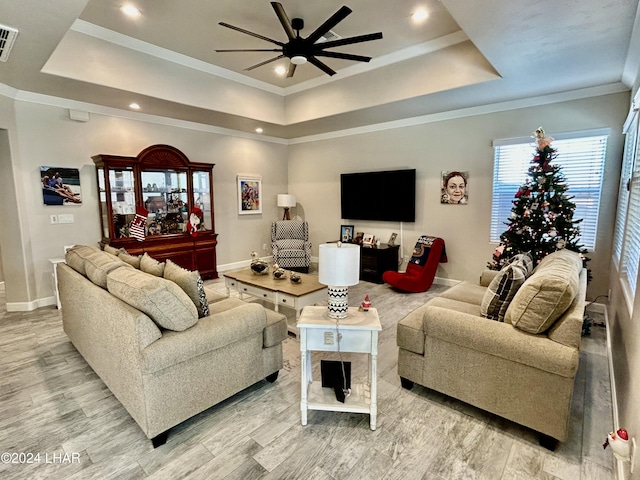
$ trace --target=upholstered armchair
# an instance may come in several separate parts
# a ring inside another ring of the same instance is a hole
[[[308,225],[306,221],[296,220],[273,221],[271,239],[272,237],[273,261],[283,268],[300,272],[307,273],[311,262],[311,244],[308,240]]]

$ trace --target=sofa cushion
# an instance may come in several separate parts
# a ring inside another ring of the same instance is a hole
[[[202,278],[198,271],[190,271],[181,267],[170,260],[167,260],[165,266],[163,275],[165,279],[172,281],[178,285],[189,297],[192,300],[198,311],[198,316],[201,318],[209,315],[209,308]]]
[[[274,243],[278,249],[287,250],[305,250],[305,241],[300,239],[282,239],[280,240],[276,240]]]
[[[88,256],[100,251],[100,249],[96,247],[84,245],[79,245],[67,250],[65,257],[65,263],[82,275],[86,277],[85,261]]]
[[[509,261],[493,279],[487,288],[481,304],[481,315],[491,320],[504,321],[505,314],[510,304],[516,293],[523,284],[533,268],[533,261],[530,253],[525,253],[517,255]]]
[[[124,262],[129,264],[135,268],[139,269],[140,268],[141,256],[135,256],[130,254],[126,252],[121,252],[118,254],[118,258]]]
[[[582,262],[578,253],[567,250],[560,250],[549,255],[540,261],[534,272],[521,287],[514,297],[505,315],[505,321],[509,322],[517,328],[529,333],[537,334],[547,331],[572,303],[579,290],[579,275],[582,268]]]
[[[438,296],[438,297],[464,302],[475,305],[480,306],[483,298],[486,292],[486,287],[481,286],[473,282],[464,281],[448,289]]]
[[[130,265],[122,261],[113,255],[102,251],[97,251],[85,259],[86,276],[95,284],[107,290],[107,275],[112,271],[124,267],[128,269],[133,269]]]
[[[142,272],[133,268],[119,268],[107,274],[107,289],[111,294],[148,315],[159,326],[168,330],[181,331],[185,330],[196,324],[198,320],[198,313],[196,307],[186,293],[174,282]]]
[[[121,253],[126,253],[126,250],[123,248],[116,248],[110,245],[106,244],[105,243],[103,250],[103,251],[112,255],[117,256]]]
[[[141,258],[140,264],[140,268],[143,272],[148,273],[155,276],[162,277],[164,272],[165,264],[164,262],[160,262],[155,259],[145,252]]]

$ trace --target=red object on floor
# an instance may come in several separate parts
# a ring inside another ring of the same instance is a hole
[[[439,264],[441,262],[447,262],[447,258],[443,239],[438,237],[421,236],[416,244],[413,254],[408,264],[405,272],[385,271],[382,276],[383,281],[391,286],[403,291],[413,293],[423,292],[428,290],[432,284]]]

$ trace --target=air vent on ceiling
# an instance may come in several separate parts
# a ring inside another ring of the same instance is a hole
[[[320,43],[328,41],[332,41],[337,40],[341,38],[338,34],[331,30],[329,30],[329,31],[319,38],[316,42],[316,43]]]
[[[14,28],[3,25],[0,24],[0,61],[5,62],[8,60],[9,54],[16,38],[18,34],[18,30]]]

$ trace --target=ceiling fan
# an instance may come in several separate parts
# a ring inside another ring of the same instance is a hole
[[[216,52],[282,52],[278,56],[249,67],[244,70],[248,71],[285,57],[291,59],[287,77],[293,77],[297,65],[305,64],[307,61],[329,75],[333,75],[337,72],[315,57],[326,57],[365,62],[369,62],[371,57],[338,52],[325,51],[329,48],[374,40],[383,38],[381,32],[317,43],[323,36],[344,19],[353,11],[349,7],[343,6],[306,38],[302,38],[299,33],[304,27],[304,21],[300,18],[294,18],[291,22],[282,6],[279,2],[270,2],[288,38],[287,44],[264,36],[220,21],[220,25],[272,43],[281,47],[276,49],[234,49],[216,50]]]

